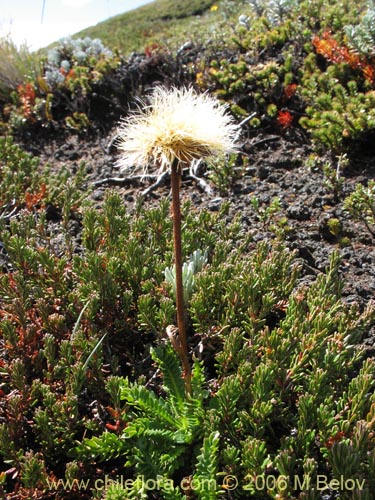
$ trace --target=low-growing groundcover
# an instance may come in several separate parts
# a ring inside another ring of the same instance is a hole
[[[373,130],[373,2],[326,2],[322,0],[220,3],[211,8],[226,36],[212,32],[208,46],[192,46],[177,54],[159,48],[126,58],[91,39],[62,42],[40,67],[41,73],[13,87],[8,78],[1,81],[0,194],[0,493],[5,499],[213,499],[218,498],[373,499],[375,488],[375,369],[373,341],[375,311],[372,299],[375,289],[373,240],[375,220],[372,146]],[[115,166],[118,154],[114,133],[120,112],[162,81],[166,86],[191,84],[225,100],[241,125],[240,152],[194,166],[182,175],[182,242],[188,348],[191,371],[191,393],[186,392],[176,346],[171,205],[168,186],[160,184],[141,197],[140,193],[156,179],[119,177]]]
[[[53,498],[181,498],[192,494],[197,498],[281,498],[319,498],[340,488],[340,498],[371,498],[375,454],[373,441],[375,365],[357,345],[374,320],[375,311],[370,305],[362,312],[342,301],[338,252],[332,254],[328,269],[309,285],[299,282],[300,269],[293,252],[279,239],[254,243],[252,235],[243,231],[239,218],[228,224],[226,203],[218,213],[194,209],[189,202],[183,205],[183,246],[187,256],[199,250],[207,255],[207,262],[194,277],[188,307],[188,335],[193,368],[191,397],[186,396],[179,361],[165,332],[175,321],[175,308],[171,285],[165,279],[165,270],[172,262],[171,224],[168,200],[153,208],[141,207],[129,215],[119,195],[109,190],[101,210],[89,206],[70,211],[81,225],[79,240],[72,243],[69,223],[47,220],[48,209],[38,200],[31,209],[27,205],[9,220],[3,215],[1,239],[7,252],[0,284],[2,301],[1,426],[2,488],[8,498],[44,497]],[[8,145],[9,158],[20,154],[18,147]],[[24,154],[21,170],[34,160]],[[63,214],[71,200],[64,200],[60,209]]]

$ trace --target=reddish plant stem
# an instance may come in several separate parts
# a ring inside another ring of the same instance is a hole
[[[175,159],[172,164],[171,171],[172,205],[173,219],[174,255],[175,265],[176,295],[177,323],[180,347],[180,356],[183,367],[186,392],[189,396],[191,393],[191,372],[188,354],[185,315],[185,310],[183,292],[182,265],[183,267],[182,258],[181,219],[180,194],[181,169],[179,161]]]

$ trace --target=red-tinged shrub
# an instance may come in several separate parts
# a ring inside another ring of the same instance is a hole
[[[287,110],[279,110],[277,120],[278,124],[281,128],[286,129],[292,126],[293,119],[293,115]]]
[[[297,84],[295,83],[293,83],[286,86],[285,87],[283,93],[284,91],[284,96],[287,100],[292,98],[295,94],[297,89]]]
[[[28,119],[32,117],[33,110],[33,106],[35,105],[36,94],[34,86],[30,82],[25,84],[20,84],[17,89],[22,108],[22,112],[24,117]]]
[[[317,53],[321,55],[329,61],[337,64],[340,63],[346,63],[352,68],[360,71],[368,83],[374,84],[375,80],[375,63],[373,58],[367,58],[352,51],[347,47],[338,43],[333,37],[329,31],[323,33],[322,38],[317,36],[313,37],[312,43]]]

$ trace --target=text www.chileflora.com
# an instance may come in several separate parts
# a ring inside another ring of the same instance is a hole
[[[127,491],[135,488],[145,491],[174,491],[177,486],[183,491],[230,491],[239,488],[246,491],[271,491],[280,493],[290,491],[317,491],[322,492],[327,490],[340,492],[361,491],[367,488],[366,480],[362,478],[352,478],[341,476],[334,478],[323,475],[286,476],[282,475],[261,475],[248,478],[246,484],[240,485],[238,479],[234,475],[222,473],[218,475],[220,480],[209,478],[185,477],[179,483],[159,475],[154,480],[141,475],[134,479],[126,478],[120,475],[115,477],[107,475],[101,478],[91,479],[79,479],[48,481],[48,489],[53,490],[87,490],[98,491],[107,490],[110,486],[117,485]]]
[[[113,477],[106,475],[102,478],[93,479],[61,479],[53,481],[48,479],[48,486],[50,490],[55,490],[62,489],[66,491],[77,490],[95,490],[99,491],[108,489],[111,486],[116,485],[120,486],[125,490],[131,490],[135,488],[145,491],[173,491],[178,486],[184,491],[204,491],[233,490],[238,487],[238,482],[235,476],[227,474],[221,477],[220,482],[210,478],[197,478],[185,477],[177,484],[171,479],[166,478],[162,476],[157,476],[156,479],[145,478],[145,476],[141,475],[134,479],[126,478],[120,475]]]

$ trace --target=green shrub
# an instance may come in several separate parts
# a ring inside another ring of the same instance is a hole
[[[371,78],[367,70],[367,63],[351,53],[346,46],[339,42],[329,32],[325,32],[322,38],[315,36],[312,41],[318,56],[311,53],[304,60],[304,73],[302,79],[300,92],[306,103],[306,116],[300,119],[300,124],[310,131],[316,145],[321,148],[332,149],[338,154],[344,152],[357,141],[365,142],[370,137],[375,124],[373,111],[374,93],[371,87]],[[323,56],[327,61],[326,67],[322,67],[318,59]]]
[[[37,158],[25,152],[9,137],[0,137],[0,205],[3,211],[0,216],[6,219],[14,210],[24,209],[29,212],[50,206],[60,212],[66,226],[71,212],[77,210],[77,206],[82,199],[82,188],[84,184],[85,172],[85,167],[82,163],[72,181],[69,170],[62,168],[57,174],[51,174],[51,168],[48,164],[41,168]]]
[[[0,137],[0,206],[16,203],[21,205],[24,201],[25,193],[28,191],[32,193],[38,192],[41,188],[41,179],[38,170],[39,161],[21,150],[18,146],[14,144],[12,140],[8,138]]]
[[[363,352],[356,346],[369,324],[375,320],[375,311],[369,307],[361,316],[356,308],[348,308],[341,299],[341,284],[337,276],[339,261],[337,253],[332,255],[329,269],[310,287],[294,288],[291,272],[292,257],[285,263],[285,252],[280,247],[265,255],[265,245],[261,245],[250,261],[251,273],[231,267],[234,295],[224,292],[233,288],[226,278],[222,263],[216,270],[222,288],[213,290],[206,280],[197,283],[198,292],[194,300],[211,306],[210,330],[195,324],[196,330],[204,332],[208,342],[219,341],[215,357],[215,384],[212,388],[204,379],[201,363],[195,364],[193,399],[186,400],[178,359],[172,348],[168,346],[151,351],[163,377],[163,392],[158,394],[138,383],[130,383],[127,379],[119,380],[119,389],[124,405],[121,416],[123,430],[119,434],[107,433],[86,439],[74,451],[75,456],[86,461],[96,458],[103,460],[120,457],[126,462],[126,474],[134,480],[163,478],[162,498],[169,498],[167,484],[179,485],[185,476],[216,478],[216,490],[197,493],[198,498],[215,498],[226,489],[226,482],[220,484],[220,477],[230,474],[239,483],[235,498],[248,498],[249,493],[261,498],[277,498],[280,494],[303,495],[317,492],[317,474],[329,482],[344,476],[362,483],[364,499],[369,495],[370,481],[374,479],[372,464],[375,450],[370,435],[373,431],[375,400],[374,385],[375,365],[372,359],[363,361]],[[214,292],[217,305],[221,297],[226,317],[215,305]],[[272,486],[265,482],[270,470],[274,470]],[[253,288],[245,284],[246,277],[253,273]],[[351,491],[341,491],[343,498],[350,498]],[[231,315],[231,304],[236,304],[236,313]],[[203,291],[211,290],[211,295],[203,298]],[[181,498],[174,489],[172,498]],[[267,292],[267,282],[273,289]]]
[[[373,180],[369,180],[367,187],[362,184],[357,184],[355,189],[344,201],[344,209],[349,213],[353,220],[363,222],[370,234],[375,236],[375,183]]]
[[[55,128],[63,121],[68,127],[77,131],[87,130],[90,126],[90,120],[95,113],[99,113],[103,106],[102,99],[109,99],[111,93],[116,90],[113,81],[114,76],[121,63],[120,57],[108,50],[99,39],[92,40],[88,38],[75,40],[68,38],[61,41],[47,53],[40,68],[40,74],[29,78],[23,78],[13,90],[9,100],[3,111],[4,122],[14,131],[19,132],[30,126],[39,126]],[[91,106],[92,99],[96,99],[95,106]]]
[[[98,432],[110,418],[100,424],[91,415],[86,399],[100,401],[100,405],[119,405],[113,388],[112,399],[104,391],[107,375],[126,373],[136,380],[143,370],[150,344],[164,335],[166,327],[175,321],[175,307],[171,286],[165,281],[164,270],[172,262],[171,225],[168,202],[152,210],[141,210],[134,215],[127,214],[119,196],[111,193],[107,198],[101,211],[87,207],[83,215],[82,251],[76,253],[57,237],[64,232],[64,218],[50,225],[42,206],[35,211],[21,211],[0,229],[0,238],[6,251],[10,270],[0,275],[1,317],[0,334],[6,346],[6,358],[0,369],[5,381],[1,388],[9,397],[0,411],[6,413],[8,423],[2,430],[2,451],[5,461],[17,470],[21,470],[20,458],[26,454],[30,441],[35,452],[51,471],[66,461],[67,451],[84,431]],[[187,230],[184,235],[184,248],[187,256],[199,248],[205,248],[210,260],[215,253],[223,258],[239,238],[239,223],[227,225],[224,218],[226,206],[214,216],[206,212],[197,215],[186,203],[183,209]]]
[[[365,141],[371,134],[375,126],[375,119],[374,108],[375,98],[374,91],[363,92],[359,91],[355,80],[342,83],[338,82],[333,70],[323,74],[314,73],[311,77],[315,83],[311,82],[315,88],[312,95],[308,96],[309,90],[303,91],[311,103],[306,109],[307,117],[301,118],[300,123],[311,132],[316,144],[324,146],[328,149],[332,149],[337,153],[346,151],[348,145],[360,140]],[[306,82],[306,90],[310,84]]]
[[[225,157],[218,156],[208,160],[208,171],[209,169],[208,178],[214,184],[215,188],[219,190],[220,194],[224,195],[228,193],[245,174],[247,163],[246,158],[242,155],[232,154]]]
[[[298,286],[298,271],[293,254],[277,240],[273,245],[263,242],[254,246],[237,221],[227,224],[225,204],[220,213],[196,212],[186,203],[183,208],[185,257],[200,248],[207,249],[207,263],[194,277],[194,289],[187,308],[190,344],[196,354],[193,363],[193,392],[190,400],[186,395],[178,358],[172,346],[175,309],[171,285],[165,281],[164,270],[172,262],[171,227],[168,202],[128,215],[118,195],[109,193],[101,210],[86,207],[83,216],[82,250],[78,253],[53,251],[53,236],[42,214],[19,214],[0,234],[13,270],[0,276],[2,335],[6,352],[1,369],[6,400],[1,410],[8,418],[0,428],[2,460],[24,477],[24,484],[31,488],[46,483],[50,473],[69,468],[69,477],[88,473],[91,464],[101,460],[105,471],[125,463],[124,476],[133,481],[131,489],[125,493],[113,485],[111,494],[147,498],[143,477],[161,481],[159,491],[163,498],[182,499],[180,484],[202,484],[205,477],[215,488],[196,492],[197,498],[214,499],[226,491],[228,474],[236,476],[239,484],[235,497],[247,498],[269,470],[275,470],[275,476],[315,480],[318,473],[333,479],[349,472],[354,479],[372,479],[373,461],[374,382],[375,368],[372,360],[363,361],[361,351],[356,347],[375,315],[370,307],[362,314],[354,307],[348,308],[341,299],[341,284],[337,276],[339,259],[334,253],[329,269],[309,287]],[[276,497],[283,488],[295,495],[294,483],[283,479],[268,491],[255,492],[261,498]],[[72,451],[83,464],[79,471],[68,465]],[[11,492],[13,481],[9,478],[7,488]]]

